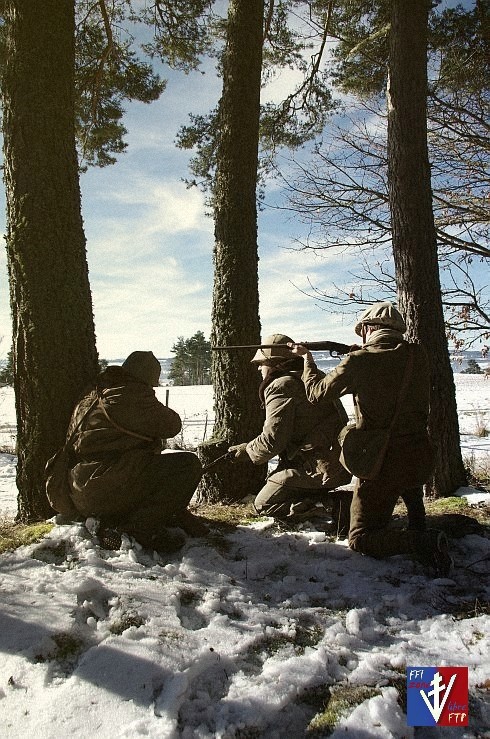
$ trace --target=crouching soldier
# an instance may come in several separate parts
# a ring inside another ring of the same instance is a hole
[[[87,392],[73,412],[68,432],[74,451],[74,463],[70,473],[71,498],[78,512],[84,516],[97,519],[101,522],[97,534],[103,546],[119,548],[122,531],[134,537],[143,547],[161,551],[171,551],[183,545],[186,538],[182,530],[191,535],[202,535],[208,530],[200,519],[189,512],[187,507],[202,474],[201,463],[195,454],[188,452],[162,452],[163,440],[174,436],[181,430],[181,420],[178,414],[158,401],[153,387],[158,385],[161,369],[160,364],[151,351],[135,351],[119,366],[110,366],[98,376],[96,387]]]
[[[387,301],[374,304],[363,313],[354,330],[362,338],[363,347],[350,352],[328,375],[319,370],[306,346],[294,345],[293,352],[304,357],[304,380],[308,399],[313,403],[332,402],[348,393],[353,395],[356,414],[356,428],[352,436],[349,469],[357,477],[351,511],[349,547],[357,552],[377,558],[405,554],[427,566],[437,575],[447,576],[452,564],[445,533],[434,529],[426,529],[422,486],[429,480],[433,470],[433,454],[427,431],[430,394],[430,375],[427,356],[422,345],[407,342],[403,336],[406,330],[405,321],[395,306]],[[400,497],[405,501],[408,514],[409,529],[400,531],[390,525],[395,505]],[[369,455],[369,440],[378,437],[381,430],[387,439],[380,453],[370,460],[371,470],[360,471]],[[345,440],[342,458],[346,460]]]
[[[265,485],[255,498],[254,505],[257,512],[291,523],[311,517],[318,512],[317,501],[332,509],[332,515],[337,532],[346,534],[349,526],[349,511],[352,494],[348,491],[331,492],[339,486],[348,484],[352,477],[339,463],[340,447],[336,438],[347,420],[347,415],[340,401],[312,404],[308,402],[301,376],[303,365],[287,346],[258,349],[252,360],[263,378],[258,392],[266,414],[262,432],[251,441],[229,447],[235,454],[236,461],[249,460],[259,466],[278,456],[280,461],[274,472],[269,475]],[[286,345],[292,339],[280,333],[265,338],[263,344]]]

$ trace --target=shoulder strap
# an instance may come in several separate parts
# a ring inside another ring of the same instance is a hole
[[[99,401],[98,396],[96,396],[91,403],[87,409],[82,415],[74,428],[69,436],[67,435],[65,442],[65,445],[71,443],[76,433],[80,427],[84,420],[90,412],[96,406]]]
[[[102,412],[111,425],[115,428],[123,433],[133,437],[147,441],[155,442],[155,438],[151,437],[132,431],[121,426],[114,421],[108,413],[104,405],[102,397],[99,396],[97,401]]]
[[[398,394],[395,411],[390,424],[389,429],[390,433],[393,428],[400,411],[403,399],[404,399],[413,370],[414,354],[414,349],[413,344],[408,344],[408,357],[401,386]]]

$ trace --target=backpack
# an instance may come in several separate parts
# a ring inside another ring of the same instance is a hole
[[[72,517],[78,513],[71,497],[71,489],[69,479],[70,472],[75,463],[75,457],[73,448],[71,443],[77,431],[88,414],[95,406],[99,401],[98,395],[86,411],[82,416],[70,435],[66,438],[65,442],[46,463],[44,474],[46,495],[51,506],[56,512],[66,516]]]
[[[79,514],[71,498],[71,490],[69,478],[70,473],[76,462],[72,441],[83,421],[90,411],[98,404],[107,419],[115,428],[124,433],[146,441],[156,441],[151,437],[131,431],[120,426],[109,416],[98,394],[82,416],[70,435],[66,438],[65,443],[47,462],[45,468],[45,489],[48,500],[52,508],[57,512],[69,517]]]
[[[69,475],[74,461],[73,449],[70,443],[66,442],[47,462],[45,468],[45,489],[48,500],[52,508],[58,513],[68,516],[72,516],[78,513],[71,498],[70,491]]]

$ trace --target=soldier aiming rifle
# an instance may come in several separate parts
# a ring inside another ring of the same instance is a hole
[[[255,439],[229,447],[235,462],[251,462],[256,465],[264,465],[276,456],[280,459],[278,465],[256,497],[254,503],[256,511],[289,524],[326,514],[325,507],[316,505],[319,500],[331,509],[336,526],[347,535],[351,492],[332,490],[351,481],[351,476],[339,462],[340,448],[336,437],[348,419],[340,401],[314,405],[308,402],[301,374],[303,360],[293,354],[291,348],[294,344],[291,338],[282,334],[275,334],[266,338],[262,344],[218,346],[212,348],[218,351],[256,349],[251,361],[261,373],[262,381],[259,388],[259,396],[266,415],[262,431]],[[347,345],[328,341],[303,343],[312,351],[328,351],[332,354],[346,354],[351,348]]]

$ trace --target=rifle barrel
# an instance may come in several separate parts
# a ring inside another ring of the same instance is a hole
[[[279,343],[277,344],[271,344],[249,345],[228,345],[214,346],[210,348],[213,350],[218,350],[241,349],[258,349],[265,348],[284,347],[288,348],[288,344],[284,343]]]
[[[307,341],[293,342],[307,347],[311,351],[329,351],[330,353],[334,352],[338,354],[344,354],[348,353],[350,349],[350,345],[326,340],[327,341],[309,342]],[[210,347],[213,350],[220,351],[225,350],[250,349],[281,348],[289,348],[287,343],[277,343],[275,344],[243,345],[223,345]]]

